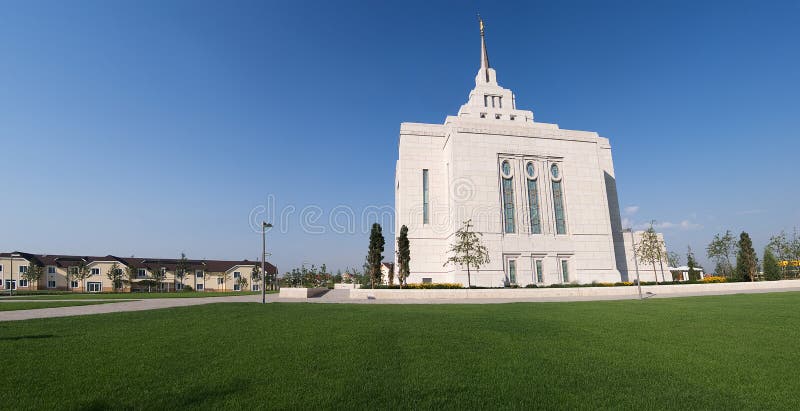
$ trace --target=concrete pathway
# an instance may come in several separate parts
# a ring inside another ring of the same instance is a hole
[[[228,302],[261,302],[261,295],[246,295],[244,296],[210,297],[192,298],[151,298],[138,300],[84,299],[52,300],[20,299],[14,298],[0,300],[0,305],[4,302],[51,302],[74,301],[102,301],[108,303],[92,305],[59,307],[24,310],[4,311],[0,312],[0,321],[11,321],[33,319],[109,313],[131,311],[139,311],[166,308],[189,306]],[[277,294],[269,294],[267,300],[277,300]]]
[[[47,308],[27,310],[6,311],[0,312],[0,321],[8,321],[96,314],[131,311],[138,311],[219,303],[261,303],[261,295],[192,298],[179,298],[145,299],[132,301],[101,299],[63,300],[1,299],[0,304],[11,301],[24,302],[91,301],[103,301],[108,303],[104,304]],[[306,303],[385,304],[494,304],[528,302],[563,302],[625,300],[638,299],[638,295],[598,296],[579,296],[471,299],[412,299],[402,300],[350,299],[347,290],[333,290],[319,297],[307,299],[291,299],[281,298],[276,294],[267,294],[267,302]],[[726,290],[661,294],[656,293],[646,297],[650,298],[666,298],[698,296],[782,292],[799,292],[800,287],[788,287],[781,289],[747,290]]]

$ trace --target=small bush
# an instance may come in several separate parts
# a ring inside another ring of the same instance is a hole
[[[192,292],[195,290],[189,285],[184,285],[181,291],[184,292]]]
[[[529,284],[524,287],[526,288],[539,288],[539,286],[535,284]]]
[[[706,277],[701,280],[701,283],[723,283],[728,281],[725,277],[717,276],[708,276],[710,277]]]
[[[403,287],[409,289],[455,289],[464,288],[461,283],[410,283]]]

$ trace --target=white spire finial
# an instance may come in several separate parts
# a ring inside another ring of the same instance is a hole
[[[485,40],[485,30],[484,23],[480,15],[478,13],[479,26],[480,30],[481,42],[481,68],[485,73],[486,80],[487,84],[490,80],[488,70],[490,67],[486,45]]]

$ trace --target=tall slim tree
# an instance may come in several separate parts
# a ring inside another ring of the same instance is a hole
[[[455,242],[451,247],[449,251],[450,256],[443,266],[445,266],[449,263],[453,263],[463,267],[465,265],[467,269],[468,283],[467,288],[471,288],[471,268],[473,267],[478,271],[481,266],[489,263],[490,259],[487,248],[481,244],[482,233],[472,231],[473,225],[470,218],[464,222],[462,226],[455,234]]]
[[[757,259],[755,251],[753,247],[752,242],[748,233],[742,232],[740,235],[740,239],[738,245],[739,250],[736,261],[736,270],[740,279],[744,281],[754,281],[757,273]]]
[[[697,265],[694,254],[690,246],[687,246],[687,261],[689,280],[692,281],[698,281],[700,276],[700,271],[696,270]]]
[[[367,261],[369,265],[371,286],[374,288],[376,282],[380,282],[382,274],[381,271],[381,264],[384,257],[382,253],[384,252],[385,241],[380,224],[376,223],[373,223],[370,236],[369,248],[367,257]]]
[[[401,289],[405,284],[410,272],[410,242],[408,238],[408,227],[405,225],[401,225],[400,234],[397,241],[398,249],[397,267],[398,271],[398,279]]]
[[[656,282],[658,283],[656,264],[657,263],[661,264],[662,282],[664,281],[663,263],[664,253],[664,243],[658,237],[658,236],[651,222],[650,227],[643,232],[639,245],[635,248],[635,252],[640,261],[653,264],[652,265]]]
[[[715,260],[717,264],[716,274],[729,278],[733,276],[733,266],[730,258],[736,254],[737,244],[735,238],[728,229],[723,235],[715,234],[713,239],[706,248],[708,258]]]
[[[779,266],[778,261],[773,252],[769,246],[765,247],[763,257],[763,270],[765,279],[769,281],[781,280],[781,271]]]

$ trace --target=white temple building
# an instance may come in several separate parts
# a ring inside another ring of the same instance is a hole
[[[395,176],[395,233],[404,225],[408,226],[411,254],[409,283],[430,282],[455,282],[467,285],[467,271],[459,266],[445,263],[456,232],[468,218],[488,249],[491,261],[477,270],[471,269],[471,285],[489,287],[514,285],[632,281],[636,277],[627,262],[633,251],[623,238],[610,141],[594,132],[560,129],[558,125],[534,121],[534,112],[517,108],[514,93],[498,84],[496,72],[490,65],[481,21],[481,63],[468,99],[455,116],[447,116],[443,124],[401,123]],[[643,276],[642,281],[654,280]]]

